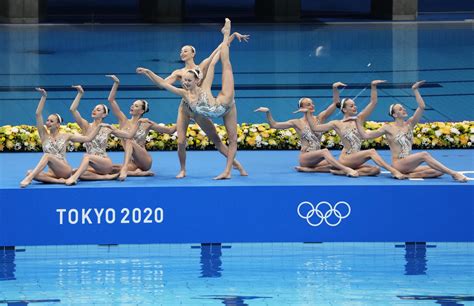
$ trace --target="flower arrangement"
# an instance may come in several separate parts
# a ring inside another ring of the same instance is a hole
[[[417,124],[414,130],[413,148],[418,149],[473,148],[474,138],[474,121],[464,121],[462,122],[437,122]],[[295,150],[300,148],[299,137],[293,128],[282,130],[273,129],[267,123],[259,124],[251,124],[243,123],[238,126],[238,149],[243,150]],[[36,127],[27,125],[11,126],[0,126],[0,152],[31,152],[42,151],[41,142]],[[147,137],[146,149],[151,150],[177,150],[177,135],[159,134],[152,130]],[[188,150],[213,150],[214,146],[197,124],[191,124],[188,129],[187,134]],[[341,149],[340,138],[334,131],[327,131],[322,138],[322,146],[331,149]],[[378,138],[364,141],[362,146],[364,149],[371,148],[387,148],[385,137]],[[120,139],[111,135],[108,141],[108,149],[112,151],[123,150]],[[69,133],[80,133],[80,127],[75,123],[69,123],[60,127],[62,132]],[[384,123],[368,121],[364,124],[366,129],[375,130],[381,127]],[[218,135],[224,141],[228,141],[225,127],[216,124]],[[69,143],[68,151],[85,151],[83,145],[78,143]]]

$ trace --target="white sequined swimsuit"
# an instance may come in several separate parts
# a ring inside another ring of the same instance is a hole
[[[400,131],[395,137],[395,140],[399,143],[401,150],[398,156],[399,160],[400,159],[404,158],[410,155],[412,147],[413,136],[413,132],[411,129],[405,132]]]
[[[61,160],[65,160],[66,150],[67,147],[65,138],[54,139],[50,137],[49,137],[42,143],[43,152],[46,153],[50,154]]]
[[[321,140],[323,133],[316,133],[312,131],[308,125],[306,123],[302,132],[301,138],[305,140],[306,141],[308,145],[304,147],[304,151],[307,152],[316,151],[321,149]]]
[[[144,146],[145,146],[146,142],[146,138],[148,134],[148,133],[147,129],[143,128],[143,124],[139,122],[139,126],[133,138],[139,145]]]
[[[208,97],[207,93],[200,89],[199,88],[198,100],[193,103],[188,103],[188,105],[192,111],[203,116],[210,118],[216,118],[224,116],[230,109],[233,104],[226,106],[218,104],[211,105]]]
[[[358,131],[355,127],[352,127],[347,129],[343,131],[342,137],[348,141],[350,145],[350,148],[344,153],[348,154],[355,153],[360,151],[362,142],[361,137]]]
[[[108,143],[108,137],[110,133],[110,129],[104,127],[100,127],[100,129],[98,133],[92,141],[84,143],[85,149],[86,147],[86,152],[89,154],[106,158],[108,157],[106,151],[106,150]]]

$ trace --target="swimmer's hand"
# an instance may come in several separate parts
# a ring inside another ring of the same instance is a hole
[[[347,85],[341,82],[336,82],[334,83],[333,83],[332,87],[338,89],[336,88],[342,87],[346,87]]]
[[[371,86],[376,86],[380,84],[388,82],[385,80],[374,80],[371,82]]]
[[[145,74],[149,72],[150,70],[146,68],[140,67],[139,66],[136,70],[136,73],[141,74]]]
[[[260,107],[256,109],[255,108],[254,112],[262,112],[266,113],[270,111],[270,109],[266,107]]]
[[[420,87],[427,81],[423,80],[421,81],[419,81],[413,84],[412,86],[412,90],[416,90],[420,88],[418,87]]]
[[[153,123],[150,119],[146,118],[142,118],[138,120],[138,123],[152,124]]]
[[[234,32],[233,34],[238,40],[240,42],[245,41],[243,42],[248,42],[249,38],[250,40],[250,35],[248,35],[244,34],[244,35],[237,32]]]
[[[111,78],[114,82],[119,83],[120,83],[120,80],[114,75],[107,75],[105,76]]]
[[[295,113],[293,114],[300,113],[309,113],[310,111],[310,109],[306,108],[300,108],[292,113]]]
[[[45,89],[41,88],[35,88],[35,90],[41,93],[43,97],[47,97],[47,93]]]
[[[78,92],[79,93],[83,94],[84,92],[84,90],[81,85],[74,85],[70,87],[75,88],[76,88]]]

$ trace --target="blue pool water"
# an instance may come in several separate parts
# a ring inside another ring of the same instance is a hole
[[[316,24],[244,25],[234,23],[234,30],[252,35],[248,44],[235,42],[232,46],[231,55],[235,76],[239,122],[263,122],[263,116],[252,112],[258,106],[270,106],[278,120],[291,118],[298,99],[302,96],[314,97],[317,112],[331,103],[331,83],[341,81],[350,85],[341,95],[353,97],[360,93],[359,106],[367,105],[370,91],[363,89],[373,79],[385,79],[390,83],[379,90],[380,105],[370,118],[377,121],[388,121],[387,110],[391,103],[402,103],[411,111],[417,106],[409,88],[411,83],[422,78],[429,82],[422,91],[428,106],[423,121],[445,121],[474,120],[474,113],[471,102],[474,96],[474,64],[473,60],[474,34],[471,22],[425,24],[421,23]],[[106,102],[111,83],[103,75],[116,73],[122,81],[118,96],[119,102],[125,111],[135,98],[147,98],[151,103],[151,111],[148,115],[151,119],[165,123],[175,122],[179,100],[174,95],[155,89],[147,79],[134,73],[136,66],[147,66],[164,77],[183,65],[179,62],[179,49],[186,44],[193,44],[197,50],[197,63],[207,56],[221,41],[220,24],[196,24],[190,25],[51,25],[0,26],[0,124],[34,124],[34,112],[39,98],[33,87],[42,86],[50,91],[45,113],[60,112],[67,121],[74,120],[67,110],[76,93],[68,87],[73,84],[83,84],[86,90],[80,110],[86,118],[95,104]],[[219,87],[221,75],[216,75],[215,84]],[[340,118],[340,113],[336,112],[332,118]],[[109,118],[110,123],[116,118]]]
[[[198,305],[438,305],[468,305],[474,302],[474,243],[435,243],[406,245],[402,243],[324,243],[320,244],[282,243],[248,244],[224,243],[220,245],[181,244],[151,245],[18,247],[16,251],[0,251],[0,302],[12,305],[26,305],[30,301],[36,300],[38,305],[80,304],[95,305],[111,304]]]

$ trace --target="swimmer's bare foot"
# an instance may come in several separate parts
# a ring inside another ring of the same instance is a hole
[[[311,173],[318,172],[316,169],[316,168],[307,167],[299,166],[295,166],[294,169],[299,172]]]
[[[20,186],[21,188],[25,188],[26,187],[31,183],[32,179],[28,178],[25,178],[25,179],[21,181]]]
[[[230,19],[226,18],[225,19],[225,24],[221,30],[221,32],[224,36],[228,36],[230,35],[231,27],[231,23]]]
[[[351,169],[351,170],[346,173],[346,174],[348,177],[352,177],[354,178],[359,177],[359,173],[355,170]]]
[[[27,176],[32,173],[32,171],[34,170],[30,169],[28,171],[27,169],[26,176]]]
[[[114,173],[110,174],[104,175],[104,179],[107,180],[114,180],[118,178],[120,174],[121,173]]]
[[[241,164],[236,160],[234,160],[233,168],[239,171],[240,175],[243,176],[248,176],[248,174]]]
[[[331,173],[335,175],[341,175],[343,176],[347,174],[345,172],[341,170],[331,169],[330,172]]]
[[[181,170],[176,176],[177,179],[181,179],[185,177],[186,177],[186,172],[185,170]]]
[[[156,175],[153,173],[155,172],[149,171],[140,171],[140,173],[137,173],[137,176],[143,176],[148,177]]]
[[[220,180],[227,179],[231,179],[231,173],[229,172],[224,171],[224,172],[214,178],[214,180]]]
[[[67,181],[66,179],[64,183],[69,186],[74,185],[78,184],[77,183],[77,180],[71,177],[67,179]]]
[[[58,183],[61,184],[65,184],[66,183],[66,179],[64,178],[58,178]]]
[[[452,175],[453,179],[459,182],[466,183],[468,180],[468,178],[462,174],[458,172],[454,172],[456,173]]]
[[[118,178],[119,181],[124,181],[127,177],[128,173],[127,169],[123,167],[120,171]]]
[[[407,179],[407,176],[398,171],[394,170],[396,171],[391,172],[392,176],[393,177],[397,179],[402,180]]]

